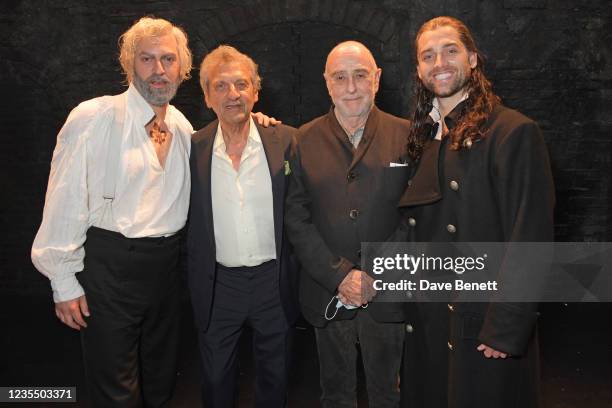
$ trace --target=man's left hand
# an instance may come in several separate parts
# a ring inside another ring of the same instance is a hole
[[[484,344],[480,344],[477,348],[477,350],[483,352],[484,356],[487,358],[492,358],[496,359],[500,358],[504,359],[508,357],[508,354],[494,349]]]
[[[267,127],[276,125],[282,123],[282,121],[278,120],[273,117],[270,117],[260,112],[253,113],[253,111],[251,114],[255,121],[260,125],[267,128]]]

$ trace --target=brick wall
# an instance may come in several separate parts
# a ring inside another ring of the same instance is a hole
[[[380,107],[399,116],[409,113],[411,80],[414,67],[412,40],[421,23],[437,14],[457,15],[471,27],[488,59],[488,73],[504,102],[539,121],[550,149],[557,188],[556,238],[566,241],[610,241],[612,237],[610,214],[612,94],[611,8],[605,0],[586,1],[514,0],[491,2],[447,0],[413,1],[286,0],[242,1],[108,1],[102,2],[22,0],[0,2],[0,78],[3,90],[0,120],[2,126],[0,219],[5,231],[0,240],[0,291],[48,293],[48,282],[30,266],[29,248],[40,221],[51,155],[57,133],[69,111],[80,101],[104,94],[117,93],[124,89],[116,57],[117,37],[139,17],[147,13],[166,18],[186,28],[197,66],[207,51],[222,43],[233,44],[258,61],[264,82],[256,108],[296,126],[329,110],[329,100],[322,78],[325,56],[334,44],[345,39],[357,39],[369,45],[384,73],[377,101]],[[198,129],[214,117],[203,105],[195,69],[191,80],[182,85],[174,102]]]

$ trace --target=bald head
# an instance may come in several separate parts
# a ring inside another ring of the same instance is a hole
[[[325,67],[325,74],[327,75],[331,74],[330,67],[334,63],[340,58],[345,58],[350,57],[355,58],[359,58],[363,64],[367,66],[374,71],[378,68],[374,58],[370,50],[361,43],[356,41],[346,41],[341,43],[340,43],[333,48],[328,55]]]
[[[374,99],[379,87],[381,69],[377,67],[371,52],[361,43],[354,41],[347,41],[339,44],[329,53],[326,63],[324,75],[328,91],[333,103],[336,116],[345,126],[350,126],[349,121],[357,127],[365,122],[374,103]]]

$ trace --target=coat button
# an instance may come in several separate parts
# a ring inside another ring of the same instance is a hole
[[[412,185],[412,179],[410,179],[409,181],[408,179],[407,185],[410,186]]]
[[[464,148],[465,147],[470,150],[473,144],[473,143],[471,139],[472,138],[468,138],[463,141]]]
[[[416,226],[416,222],[415,218],[410,217],[409,219],[408,217],[408,222],[409,226],[413,227]]]
[[[453,349],[453,345],[450,341],[448,342],[447,343],[448,349],[452,351]]]
[[[414,330],[413,326],[410,324],[406,324],[405,328],[407,333],[412,333]]]
[[[451,312],[455,311],[454,310],[454,306],[450,304],[447,304],[448,310]]]
[[[347,174],[347,178],[348,182],[354,181],[357,177],[357,173],[356,173],[352,171]]]
[[[454,191],[458,191],[459,189],[459,185],[455,180],[451,180],[449,184],[450,189]]]
[[[452,224],[448,224],[447,227],[447,231],[452,234],[454,234],[456,231],[456,227]]]
[[[358,217],[360,213],[359,210],[355,209],[351,209],[349,213],[349,217],[354,220]]]

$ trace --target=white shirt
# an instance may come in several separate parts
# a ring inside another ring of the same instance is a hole
[[[435,123],[438,123],[438,127],[436,135],[434,139],[438,140],[442,140],[443,130],[445,125],[444,120],[439,109],[439,102],[437,97],[434,97],[432,104],[432,109],[429,114],[429,115]],[[464,93],[462,97],[449,111],[449,112],[453,110],[457,105],[467,99],[468,99],[469,95],[468,93]]]
[[[165,122],[173,135],[164,169],[159,163],[154,148],[144,127],[154,117],[154,111],[131,84],[126,93],[126,115],[122,135],[112,135],[121,138],[115,193],[111,216],[101,219],[104,206],[103,192],[109,134],[113,124],[114,112],[112,97],[104,96],[83,102],[72,111],[58,135],[52,161],[42,223],[34,241],[31,254],[35,267],[50,279],[55,302],[70,300],[85,294],[74,274],[83,270],[84,250],[83,246],[88,228],[94,226],[118,232],[129,238],[166,236],[174,234],[185,225],[188,211],[190,187],[189,156],[192,127],[185,117],[173,106],[168,106]]]
[[[220,124],[218,127],[213,146],[211,177],[211,186],[213,217],[217,262],[227,267],[254,266],[276,258],[276,249],[274,229],[272,186],[268,164],[261,138],[252,119],[250,119],[250,128],[246,145],[242,153],[239,170],[235,170],[227,153]]]

